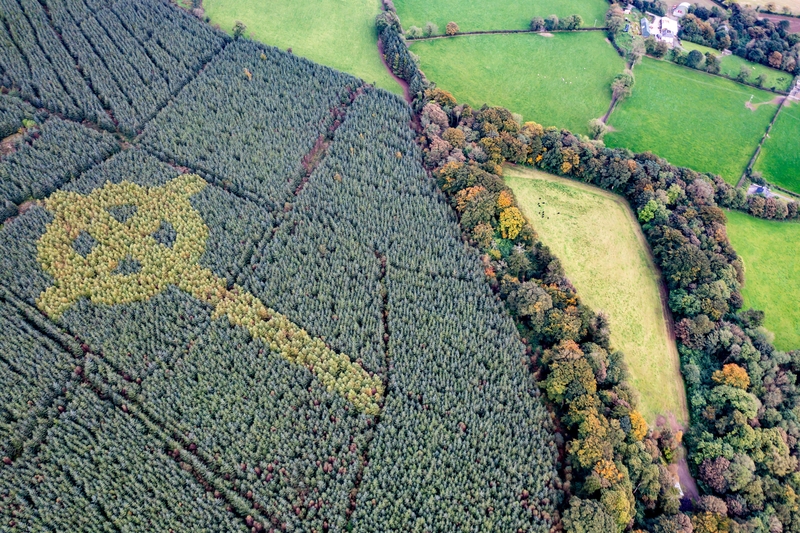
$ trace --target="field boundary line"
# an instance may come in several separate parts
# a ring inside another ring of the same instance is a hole
[[[751,175],[752,169],[760,154],[764,143],[772,129],[775,122],[788,101],[789,101],[789,97],[787,96],[782,99],[781,103],[773,116],[773,117],[756,148],[754,153],[750,159],[748,164],[736,185],[737,188],[742,187],[746,181],[749,175]]]
[[[658,58],[654,56],[646,54],[646,56],[652,59],[669,63],[691,70],[732,81],[736,83],[747,87],[780,95],[789,95],[790,92],[764,87],[759,87],[753,84],[744,82],[736,79],[736,78],[724,75],[720,73],[713,73],[703,70],[697,69],[662,58]],[[688,41],[694,44],[699,44],[692,41]],[[765,65],[758,64],[758,65],[765,66]],[[740,57],[739,55],[734,57]],[[790,85],[791,90],[792,85]]]
[[[385,368],[383,377],[384,391],[383,404],[379,413],[375,415],[372,430],[364,445],[361,455],[361,461],[358,467],[358,471],[354,480],[353,487],[350,492],[349,505],[346,516],[348,524],[352,524],[352,517],[356,510],[358,496],[363,479],[364,472],[369,464],[369,455],[372,443],[377,435],[381,419],[389,393],[390,381],[389,377],[391,362],[389,351],[389,344],[390,338],[388,317],[389,313],[389,301],[388,288],[385,284],[388,272],[389,262],[386,256],[373,248],[374,255],[379,264],[380,272],[378,279],[378,283],[381,294],[380,312],[381,316],[382,335],[381,339],[383,348],[384,364]]]
[[[179,96],[186,87],[198,78],[207,67],[210,64],[222,54],[234,40],[226,40],[217,52],[211,55],[208,60],[201,64],[197,71],[182,84],[174,93],[170,93],[170,97],[165,100],[164,104],[156,108],[150,116],[143,119],[139,125],[140,129],[139,133],[130,139],[131,142],[137,142],[144,133],[146,126],[153,120],[170,104]]]
[[[571,30],[550,30],[546,31],[532,30],[480,30],[460,32],[452,35],[434,35],[427,37],[422,37],[414,38],[406,37],[408,44],[419,41],[427,41],[439,39],[447,39],[461,36],[478,35],[509,34],[536,34],[559,33],[570,33],[587,32],[606,31],[606,27],[588,27],[586,28],[579,28]]]

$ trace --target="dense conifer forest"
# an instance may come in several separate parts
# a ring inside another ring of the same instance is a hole
[[[526,362],[526,351],[513,322],[486,282],[479,254],[464,242],[454,213],[423,166],[410,109],[401,99],[346,75],[269,47],[230,38],[160,0],[103,2],[3,0],[2,132],[18,134],[0,163],[0,183],[6,207],[0,237],[0,365],[2,378],[0,504],[4,531],[163,530],[184,531],[422,531],[453,527],[462,531],[549,531],[558,520],[562,489],[553,424]]]

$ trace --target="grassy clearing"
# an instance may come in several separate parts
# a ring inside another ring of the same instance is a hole
[[[710,52],[716,55],[720,58],[720,74],[733,77],[738,75],[743,64],[752,70],[749,81],[754,82],[757,77],[762,74],[766,76],[766,80],[764,84],[764,88],[770,88],[774,90],[788,91],[793,80],[793,76],[783,71],[749,61],[736,55],[720,56],[720,51],[684,40],[682,40],[682,47],[688,51],[697,50],[704,54]]]
[[[800,349],[800,307],[797,303],[800,298],[800,258],[796,251],[800,246],[800,224],[759,219],[740,212],[729,211],[727,225],[729,238],[737,252],[744,260],[746,281],[743,291],[745,308],[751,307],[765,311],[764,325],[775,334],[775,346],[782,350]]]
[[[616,74],[624,71],[624,61],[607,41],[601,31],[600,32],[559,33],[549,37],[533,34],[509,34],[470,36],[415,42],[410,49],[419,56],[422,70],[442,88],[452,92],[459,102],[466,102],[476,107],[486,104],[506,107],[513,112],[522,114],[525,120],[532,120],[547,126],[565,127],[577,133],[586,133],[588,120],[605,115],[611,99],[610,84]]]
[[[542,239],[561,260],[568,276],[585,302],[596,310],[603,310],[609,315],[613,345],[624,352],[635,386],[641,393],[640,408],[649,422],[653,422],[658,414],[674,413],[679,422],[687,422],[685,396],[675,344],[670,338],[659,292],[659,276],[648,254],[640,227],[624,200],[617,196],[588,185],[533,170],[516,168],[506,168],[506,182],[514,191],[520,205]]]
[[[800,193],[800,131],[800,103],[795,102],[787,105],[778,117],[769,136],[765,141],[762,147],[762,151],[755,165],[755,170],[761,172],[766,180],[787,189]]]
[[[636,84],[632,96],[618,105],[608,122],[615,130],[604,138],[609,146],[628,148],[636,152],[650,151],[664,157],[674,164],[721,175],[729,183],[735,184],[747,165],[776,110],[776,104],[771,103],[776,95],[663,61],[646,58],[635,69]],[[745,105],[752,97],[753,111]]]
[[[291,48],[295,54],[352,74],[397,94],[402,94],[402,89],[383,65],[377,47],[377,39],[374,27],[374,19],[380,10],[379,0],[311,0],[300,2],[289,0],[203,0],[203,6],[212,23],[230,33],[236,20],[242,21],[247,27],[246,34],[259,41],[284,49]]]
[[[465,2],[461,0],[396,0],[395,5],[404,28],[414,25],[422,28],[428,20],[438,25],[442,33],[448,21],[455,21],[462,31],[527,29],[532,18],[536,16],[544,18],[552,14],[562,18],[575,14],[581,15],[585,26],[603,25],[605,13],[608,9],[608,3],[603,0],[497,0],[490,2]]]

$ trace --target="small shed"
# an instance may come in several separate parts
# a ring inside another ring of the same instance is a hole
[[[647,18],[642,18],[640,22],[641,30],[641,35],[646,38],[651,36],[652,34],[650,30],[650,24]]]
[[[691,4],[687,2],[682,2],[675,8],[673,12],[673,16],[680,18],[685,16],[689,11]]]

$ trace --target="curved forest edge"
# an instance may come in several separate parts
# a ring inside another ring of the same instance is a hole
[[[430,83],[419,70],[402,37],[399,20],[390,2],[384,2],[386,10],[375,20],[383,48],[395,73],[409,83],[420,120],[420,138],[427,164],[458,211],[465,235],[485,253],[486,269],[533,351],[542,350],[535,364],[543,389],[559,411],[567,442],[567,498],[573,506],[564,514],[567,531],[605,531],[599,526],[575,525],[571,517],[584,514],[583,506],[599,500],[605,512],[621,523],[623,514],[611,504],[610,487],[625,492],[625,474],[621,486],[598,483],[597,472],[576,455],[596,432],[587,432],[584,418],[576,428],[570,414],[584,406],[587,383],[576,370],[565,387],[552,387],[562,376],[557,356],[551,355],[553,337],[545,340],[541,311],[550,304],[538,290],[545,284],[524,280],[526,263],[520,260],[528,225],[516,207],[513,195],[498,183],[504,161],[527,164],[548,172],[588,182],[624,196],[635,210],[667,284],[693,423],[685,438],[690,466],[704,495],[686,507],[671,506],[663,493],[655,503],[642,501],[641,486],[635,493],[637,511],[632,527],[660,531],[800,531],[797,496],[800,485],[797,460],[800,429],[794,407],[798,394],[795,382],[800,366],[800,351],[780,352],[768,341],[771,334],[762,327],[763,311],[742,310],[743,267],[726,236],[724,208],[752,211],[752,203],[770,204],[771,214],[784,219],[797,219],[797,203],[747,196],[717,177],[674,166],[650,153],[636,154],[578,138],[569,132],[532,123],[519,124],[508,110],[497,108],[470,109]],[[494,207],[486,193],[509,194],[504,207]],[[520,290],[527,282],[525,304],[520,314]],[[563,395],[573,385],[585,395]],[[574,352],[568,360],[580,361],[586,352]],[[669,446],[662,446],[662,457],[669,458]],[[606,410],[603,418],[614,421],[613,412]],[[645,470],[627,471],[631,478]]]

